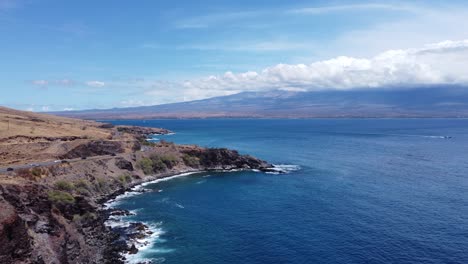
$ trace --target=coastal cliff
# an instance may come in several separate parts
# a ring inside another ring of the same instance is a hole
[[[66,126],[75,133],[55,135],[42,135],[37,133],[43,123],[56,123],[58,127],[71,120],[56,120],[45,115],[26,114],[16,111],[14,115],[40,124],[33,137],[29,130],[25,134],[14,135],[10,130],[8,135],[0,138],[3,142],[0,148],[6,154],[0,164],[0,168],[7,166],[13,166],[0,174],[0,263],[124,263],[123,253],[136,253],[137,249],[126,243],[119,242],[119,236],[104,224],[110,215],[120,213],[103,210],[103,203],[139,184],[161,178],[187,172],[216,170],[252,169],[268,171],[273,167],[266,162],[247,155],[242,155],[233,150],[213,148],[204,148],[192,145],[179,145],[163,141],[156,144],[145,141],[147,135],[171,133],[167,130],[154,128],[120,127],[94,122],[80,121],[80,129],[73,130],[72,124]],[[32,165],[25,166],[18,157],[24,157],[25,162],[34,161]],[[138,230],[145,230],[144,226],[135,223],[133,227]],[[13,145],[16,156],[10,153]],[[24,142],[11,142],[20,138]],[[94,135],[85,133],[90,130]],[[56,158],[61,160],[49,161]]]

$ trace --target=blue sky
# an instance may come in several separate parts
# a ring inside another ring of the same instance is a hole
[[[388,85],[405,85],[441,83],[464,84],[468,77],[461,69],[465,64],[468,33],[468,4],[463,1],[373,1],[258,1],[94,1],[0,0],[0,88],[2,93],[0,105],[37,111],[121,107],[157,104],[198,99],[247,91],[280,89],[300,91],[318,89],[350,89],[364,86],[373,88]]]

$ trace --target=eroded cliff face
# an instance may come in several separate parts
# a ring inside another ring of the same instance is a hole
[[[4,254],[0,255],[0,263],[12,263],[16,261],[20,262],[27,261],[29,257],[27,253],[31,252],[31,243],[27,231],[27,227],[18,214],[15,208],[5,200],[0,200],[0,252],[7,252],[10,254]]]
[[[84,197],[74,196],[72,202],[52,201],[48,195],[51,190],[45,187],[36,185],[17,186],[13,185],[0,186],[2,199],[1,203],[2,211],[0,238],[1,243],[0,250],[0,263],[105,263],[107,246],[112,240],[112,235],[105,229],[96,214],[98,208],[92,205]]]
[[[208,149],[195,146],[184,146],[163,142],[158,144],[151,144],[145,147],[144,151],[120,152],[113,148],[109,148],[113,155],[97,156],[93,159],[79,160],[42,167],[15,171],[0,177],[0,263],[122,263],[123,260],[119,252],[134,252],[136,249],[116,240],[119,237],[103,224],[109,213],[101,210],[101,203],[137,184],[187,171],[195,171],[229,169],[251,169],[268,170],[272,165],[253,157],[241,155],[236,151],[225,149]],[[78,155],[88,155],[87,148],[82,147]]]

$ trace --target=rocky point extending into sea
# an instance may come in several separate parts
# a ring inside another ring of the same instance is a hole
[[[133,223],[124,229],[111,227],[105,224],[110,217],[131,213],[127,211],[106,208],[104,204],[140,184],[188,172],[198,172],[214,170],[250,170],[271,171],[273,166],[265,161],[227,149],[219,148],[204,148],[192,145],[179,145],[169,142],[150,143],[146,141],[147,135],[172,133],[168,130],[133,127],[117,127],[97,123],[100,130],[108,131],[114,138],[94,139],[79,137],[73,142],[56,140],[33,142],[34,146],[41,144],[55,148],[60,145],[60,156],[63,160],[42,165],[16,169],[0,174],[0,255],[0,263],[125,263],[125,255],[137,253],[138,249],[133,241],[151,235],[151,231],[143,223]],[[39,160],[41,156],[36,153],[34,159]]]

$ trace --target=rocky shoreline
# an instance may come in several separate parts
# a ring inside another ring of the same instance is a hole
[[[181,177],[201,173],[213,171],[226,173],[244,170],[247,169],[220,170],[216,169],[212,169],[210,170],[201,170],[181,171],[177,173],[169,174],[145,181],[137,183],[128,188],[119,190],[100,201],[101,207],[102,205],[101,215],[105,220],[104,225],[111,230],[109,230],[115,240],[109,246],[109,257],[108,262],[117,263],[117,261],[123,261],[125,264],[125,256],[133,255],[139,253],[139,246],[146,246],[148,242],[140,242],[149,238],[153,235],[153,231],[143,222],[130,222],[125,226],[119,226],[113,227],[106,223],[110,220],[115,220],[115,218],[120,218],[135,215],[136,214],[127,210],[116,207],[110,206],[109,205],[121,196],[129,192],[136,192],[143,193],[147,191],[139,187],[169,178]],[[281,173],[286,173],[283,169],[275,168],[272,164],[271,167],[261,168],[258,172]],[[143,262],[138,262],[138,264],[151,264],[150,260]]]
[[[143,223],[133,223],[126,229],[113,230],[105,224],[109,217],[128,212],[109,210],[103,210],[103,204],[138,185],[188,172],[244,170],[275,171],[271,164],[253,157],[240,154],[236,151],[225,149],[209,149],[196,146],[178,145],[166,142],[152,144],[144,151],[131,152],[89,160],[82,160],[72,163],[61,163],[39,169],[13,172],[6,176],[0,184],[0,205],[2,212],[0,219],[0,263],[125,263],[125,254],[137,253],[138,249],[133,240],[143,239],[152,233]],[[41,174],[33,178],[36,172]]]
[[[124,211],[103,210],[103,204],[138,185],[187,172],[245,170],[274,171],[273,166],[265,161],[224,148],[205,148],[193,145],[179,145],[169,142],[161,141],[156,143],[147,141],[148,135],[172,133],[167,129],[129,126],[118,126],[90,121],[64,118],[9,109],[0,107],[0,119],[10,123],[12,129],[0,132],[0,263],[43,264],[48,263],[125,263],[124,254],[138,252],[137,246],[130,242],[152,235],[148,227],[140,223],[129,224],[129,229],[113,230],[105,224],[108,219],[129,213]]]

